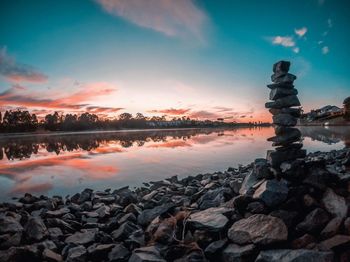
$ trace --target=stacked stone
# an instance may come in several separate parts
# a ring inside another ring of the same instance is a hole
[[[270,94],[270,100],[274,101],[266,103],[265,106],[273,116],[273,123],[275,127],[275,132],[276,136],[269,138],[268,141],[272,141],[276,149],[267,151],[267,159],[273,168],[279,169],[281,163],[288,161],[292,161],[298,158],[302,158],[306,156],[306,150],[302,149],[302,143],[300,142],[301,134],[299,130],[293,127],[297,124],[297,119],[301,116],[300,102],[297,96],[298,92],[294,87],[293,83],[297,76],[289,73],[290,62],[286,61],[279,61],[273,65],[273,75],[270,77],[273,83],[266,86],[271,89]]]

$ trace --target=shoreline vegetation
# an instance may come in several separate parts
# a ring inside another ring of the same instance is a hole
[[[175,176],[161,181],[149,182],[134,190],[127,187],[97,191],[86,189],[71,196],[36,196],[29,194],[8,203],[0,203],[0,261],[192,261],[255,261],[259,262],[290,261],[350,261],[350,149],[345,148],[337,151],[309,153],[305,158],[282,163],[278,179],[265,159],[257,159],[249,165],[230,168],[226,171],[197,175],[179,179]]]

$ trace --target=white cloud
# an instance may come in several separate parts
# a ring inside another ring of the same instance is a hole
[[[295,42],[293,38],[294,37],[284,36],[276,36],[272,38],[272,43],[276,45],[281,45],[285,47],[293,47],[295,46]]]
[[[178,37],[182,38],[193,37],[204,43],[205,40],[204,31],[204,26],[208,20],[207,14],[197,6],[196,6],[193,0],[114,0],[94,0],[101,5],[104,10],[113,15],[121,17],[141,27],[148,28],[164,34],[171,37]]]
[[[328,46],[324,46],[322,49],[322,52],[324,55],[329,53],[329,47]]]
[[[299,47],[295,47],[292,49],[294,51],[292,52],[299,53],[300,49]]]
[[[307,33],[308,29],[305,27],[303,27],[299,29],[295,29],[295,33],[300,37],[302,37]]]

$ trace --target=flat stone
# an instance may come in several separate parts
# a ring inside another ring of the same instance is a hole
[[[333,237],[323,241],[322,242],[318,244],[318,249],[324,251],[330,250],[343,246],[348,246],[350,243],[350,236],[346,235],[335,235]]]
[[[277,99],[273,102],[267,102],[265,105],[266,108],[272,108],[279,109],[284,108],[297,106],[301,106],[300,102],[297,96],[295,95],[291,95],[289,96],[288,96]]]
[[[258,178],[258,176],[253,169],[248,175],[246,175],[244,179],[240,189],[239,192],[241,195],[245,195],[249,190],[262,181],[262,179],[260,178]]]
[[[213,232],[218,232],[220,231],[225,227],[229,220],[228,219],[224,214],[227,213],[232,212],[232,209],[230,209],[223,207],[219,207],[217,208],[210,208],[203,211],[198,212],[191,214],[188,220],[187,220],[194,228],[207,230]]]
[[[67,244],[72,243],[70,244],[81,245],[86,245],[95,241],[95,237],[98,230],[99,229],[83,229],[82,232],[77,232],[70,236],[65,239],[65,241]]]
[[[281,88],[285,88],[290,89],[294,88],[294,87],[293,83],[271,83],[273,84],[269,84],[266,86],[270,89]]]
[[[284,202],[286,199],[288,195],[288,188],[285,181],[281,180],[279,181],[275,179],[271,180],[268,180],[261,184],[256,190],[253,196],[254,199],[259,199],[263,201],[266,205],[270,207],[278,205]]]
[[[342,218],[346,218],[348,211],[348,206],[347,206],[345,198],[334,193],[333,189],[328,188],[324,194],[322,200],[322,202],[324,206],[327,211],[335,216]]]
[[[49,217],[60,217],[70,212],[69,208],[63,207],[65,208],[63,208],[56,210],[51,211],[51,210],[46,212],[46,215]]]
[[[85,247],[81,245],[79,245],[79,246],[71,248],[68,251],[68,253],[66,261],[69,262],[83,262],[87,260],[87,251]]]
[[[290,249],[277,249],[275,250],[267,250],[261,251],[255,262],[305,262],[333,262],[333,252],[323,252],[305,249],[292,250]]]
[[[286,96],[293,95],[297,95],[298,93],[297,89],[293,88],[292,89],[286,88],[275,88],[270,91],[269,99],[271,100],[275,100]]]
[[[45,261],[52,262],[58,262],[63,261],[63,259],[61,255],[56,253],[53,251],[49,249],[46,249],[42,252],[42,256]]]
[[[242,246],[235,244],[230,244],[223,250],[222,255],[222,261],[227,262],[251,261],[258,255],[257,250],[254,244],[250,244]]]
[[[25,232],[26,238],[30,240],[39,241],[46,237],[48,235],[48,231],[46,226],[40,217],[30,217],[28,220],[28,221],[25,228]]]
[[[273,124],[289,127],[294,126],[297,124],[297,119],[291,115],[289,114],[278,114],[273,116]]]
[[[292,83],[298,78],[294,75],[289,73],[285,74],[273,74],[271,77],[272,82],[277,83]]]
[[[228,232],[228,238],[234,242],[241,245],[251,243],[262,245],[266,245],[287,240],[288,235],[288,231],[286,226],[282,220],[278,218],[267,215],[260,214],[256,214],[249,217],[245,219],[242,219],[234,223]]]
[[[147,209],[142,211],[142,212],[138,217],[138,224],[142,225],[143,226],[147,226],[152,220],[156,218],[156,217],[168,212],[171,209],[175,207],[175,204],[173,203],[167,203],[160,206],[158,206],[152,209]]]
[[[273,146],[277,146],[286,145],[295,142],[300,141],[301,137],[301,133],[298,129],[294,128],[289,128],[291,129],[290,132],[286,133],[282,135],[278,135],[273,137],[268,138],[267,140],[273,142]]]
[[[327,212],[320,208],[316,208],[307,215],[303,221],[296,226],[296,228],[298,231],[310,233],[316,233],[323,229],[330,220],[330,218]]]
[[[23,227],[21,225],[14,217],[6,216],[0,216],[0,232],[1,234],[8,233],[14,233],[18,232],[23,231]]]

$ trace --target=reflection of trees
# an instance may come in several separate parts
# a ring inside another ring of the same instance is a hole
[[[309,137],[313,140],[315,140],[323,142],[328,144],[332,144],[337,143],[341,141],[344,141],[346,147],[350,147],[350,127],[342,126],[332,126],[325,128],[326,127],[314,126],[310,126],[306,127],[300,127],[300,131],[301,131],[304,137]]]
[[[223,130],[217,129],[185,129],[180,130],[168,130],[158,131],[154,130],[138,132],[110,132],[70,134],[62,135],[46,135],[22,137],[10,137],[0,139],[0,159],[2,159],[5,154],[8,160],[30,158],[32,154],[37,154],[39,149],[43,149],[51,153],[60,154],[60,152],[83,151],[90,151],[112,143],[117,144],[124,148],[128,148],[134,146],[142,147],[146,142],[166,142],[170,139],[182,140],[186,141],[192,137],[200,135],[207,135],[214,133],[221,135]]]

